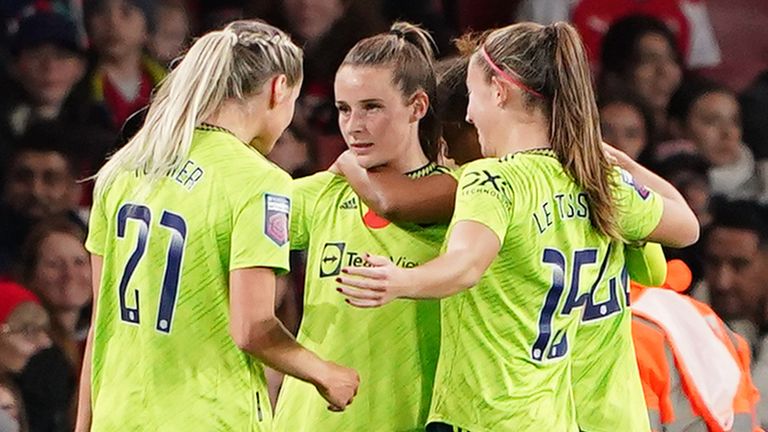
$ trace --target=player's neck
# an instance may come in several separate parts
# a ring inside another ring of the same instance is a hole
[[[551,145],[548,130],[548,126],[543,124],[539,119],[523,122],[517,122],[503,133],[502,139],[500,139],[497,154],[500,157],[512,153],[534,149],[551,148]]]
[[[227,102],[225,101],[219,109],[204,120],[204,123],[223,128],[229,131],[241,141],[252,146],[257,137],[259,128],[258,122],[254,120],[262,117],[248,110],[244,110],[243,107],[235,102]],[[262,151],[258,147],[257,150]]]
[[[416,128],[416,132],[409,138],[410,142],[405,152],[388,164],[392,168],[398,172],[403,173],[407,173],[418,169],[426,165],[430,161],[425,155],[421,147],[420,141],[418,137],[418,131]]]

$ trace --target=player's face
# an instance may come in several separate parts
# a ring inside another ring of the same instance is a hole
[[[64,311],[79,310],[89,303],[92,297],[91,276],[88,253],[78,239],[69,233],[54,232],[42,241],[37,252],[37,261],[32,277],[31,285],[54,309]]]
[[[485,72],[477,64],[476,59],[469,62],[466,84],[469,92],[468,96],[469,100],[467,110],[467,121],[476,127],[482,154],[487,157],[495,156],[495,151],[493,145],[499,132],[499,119],[496,99],[494,95],[492,84],[486,80]]]
[[[414,116],[413,103],[406,100],[400,89],[394,85],[391,70],[385,67],[351,66],[343,66],[337,73],[334,86],[336,103],[339,114],[339,125],[346,144],[355,155],[359,164],[365,168],[387,165],[406,153],[412,143],[413,132],[418,130],[418,117]]]
[[[704,95],[694,102],[690,110],[686,123],[687,136],[695,143],[704,157],[714,166],[721,166],[736,162],[739,157],[741,138],[740,112],[738,102],[731,94],[716,92]]]
[[[74,191],[76,187],[75,181],[68,168],[68,164],[65,158],[56,152],[25,152],[17,156],[8,173],[4,196],[5,201],[13,210],[22,215],[34,219],[38,219],[52,215],[60,214],[72,207]]]
[[[636,160],[645,147],[647,142],[645,122],[641,113],[633,106],[622,103],[613,103],[603,107],[600,111],[600,119],[603,138],[606,142],[623,151],[634,160]]]
[[[49,335],[50,322],[47,314],[41,306],[30,302],[19,304],[10,315],[5,323],[0,326],[0,365],[11,371],[18,372],[22,370],[32,356],[41,350],[50,346],[51,342]]]
[[[21,83],[26,91],[37,104],[60,106],[63,102],[79,79],[83,76],[85,68],[85,61],[81,56],[67,49],[51,44],[45,44],[40,46],[23,50],[16,61],[15,67]]]
[[[745,318],[749,319],[754,317],[766,296],[761,290],[762,286],[755,283],[755,276],[759,269],[758,235],[754,231],[741,229],[722,227],[714,227],[708,236],[706,244],[704,274],[710,292],[712,308],[725,320]]]

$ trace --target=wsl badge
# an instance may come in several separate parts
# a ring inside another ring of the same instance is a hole
[[[265,193],[265,207],[264,234],[279,246],[285,245],[288,241],[290,206],[290,199],[285,196]]]
[[[650,190],[646,188],[643,184],[639,183],[630,173],[622,169],[621,174],[622,180],[628,185],[634,188],[635,190],[642,199],[645,200],[650,196]]]

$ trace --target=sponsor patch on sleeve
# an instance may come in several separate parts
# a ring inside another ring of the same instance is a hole
[[[628,185],[634,188],[635,190],[642,199],[645,200],[650,196],[650,190],[640,183],[628,172],[624,170],[621,170],[621,176],[623,181]]]
[[[285,196],[267,193],[265,195],[265,207],[264,234],[279,246],[285,245],[288,241],[290,206],[290,199]]]

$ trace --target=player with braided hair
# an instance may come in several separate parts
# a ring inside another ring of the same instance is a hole
[[[258,21],[238,21],[199,38],[158,90],[142,129],[98,172],[87,247],[92,255],[95,306],[91,331],[88,338],[80,395],[77,430],[272,431],[272,418],[263,368],[264,364],[313,385],[333,410],[343,410],[355,395],[359,379],[353,370],[325,361],[296,342],[274,315],[275,276],[288,270],[288,226],[291,204],[290,176],[264,158],[291,120],[302,79],[302,52],[282,31]]]

